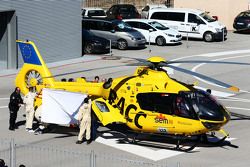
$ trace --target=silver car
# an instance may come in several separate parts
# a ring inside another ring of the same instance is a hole
[[[120,20],[111,20],[113,21],[98,19],[83,19],[82,23],[83,29],[90,31],[96,35],[105,38],[112,41],[112,46],[116,46],[119,49],[124,50],[128,48],[129,47],[144,48],[145,46],[146,40],[144,36],[139,32],[137,30],[133,29],[127,24]]]

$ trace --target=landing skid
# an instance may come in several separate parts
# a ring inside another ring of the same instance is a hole
[[[126,136],[124,139],[120,140],[120,142],[133,144],[145,146],[157,147],[159,148],[171,150],[185,152],[189,152],[193,150],[197,145],[199,143],[196,143],[190,146],[186,145],[182,145],[182,141],[183,141],[187,138],[183,136],[178,136],[177,143],[176,142],[175,146],[172,146],[157,142],[142,141],[138,139],[137,140],[137,135],[134,136],[130,137]]]

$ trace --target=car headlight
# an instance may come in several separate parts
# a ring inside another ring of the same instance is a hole
[[[130,40],[135,40],[137,39],[133,37],[129,37],[132,39]]]
[[[165,34],[170,37],[174,37],[176,35],[169,34]]]
[[[218,28],[216,28],[214,29],[218,32],[222,32],[222,29]]]

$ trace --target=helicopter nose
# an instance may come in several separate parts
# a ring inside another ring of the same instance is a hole
[[[201,123],[208,129],[211,130],[218,130],[224,125],[231,119],[230,116],[229,112],[225,109],[222,113],[223,113],[223,119],[219,121],[215,121],[217,122],[207,120]],[[219,118],[214,118],[217,119]]]
[[[228,110],[224,108],[224,118],[226,124],[231,118],[230,114]]]

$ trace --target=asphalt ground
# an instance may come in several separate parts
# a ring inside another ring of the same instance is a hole
[[[110,135],[109,131],[102,133],[103,130],[109,129],[100,127],[98,135],[103,136],[89,145],[76,145],[75,142],[78,134],[77,130],[66,128],[58,128],[52,132],[40,135],[35,135],[24,131],[24,108],[20,109],[17,119],[20,125],[18,129],[13,132],[8,130],[8,125],[9,113],[7,107],[10,95],[14,88],[15,75],[18,70],[9,70],[0,72],[0,134],[0,138],[13,139],[21,143],[47,145],[69,149],[78,150],[93,151],[103,153],[107,153],[111,155],[123,155],[135,157],[141,160],[163,163],[167,162],[167,166],[177,166],[178,162],[180,166],[195,167],[202,167],[211,166],[218,167],[225,166],[229,167],[246,166],[250,165],[249,155],[250,146],[249,142],[250,136],[249,130],[250,124],[250,109],[249,105],[250,101],[250,82],[249,75],[250,65],[228,64],[199,64],[178,64],[178,66],[187,69],[192,70],[238,87],[240,88],[240,92],[234,92],[211,84],[194,77],[183,74],[175,71],[171,76],[185,82],[190,83],[198,82],[199,87],[212,89],[212,94],[233,113],[232,120],[225,126],[225,130],[229,132],[231,145],[215,146],[203,145],[199,145],[195,151],[188,153],[180,153],[173,151],[166,151],[163,149],[152,146],[141,146],[128,144],[122,146],[112,143],[113,140],[103,140],[105,135]],[[112,49],[112,56],[111,60],[104,60],[103,57],[108,57],[108,55],[87,55],[77,59],[48,64],[53,75],[68,73],[67,75],[56,77],[56,79],[66,78],[85,77],[89,80],[93,80],[97,74],[101,79],[106,78],[133,74],[135,66],[125,66],[136,61],[132,59],[127,58],[117,59],[116,56],[121,56],[136,58],[147,58],[151,56],[160,56],[168,60],[201,60],[224,61],[235,63],[250,63],[250,34],[240,34],[229,32],[227,40],[220,42],[206,43],[199,40],[184,40],[181,45],[160,47],[155,45],[151,45],[144,49],[134,49],[123,51]]]

